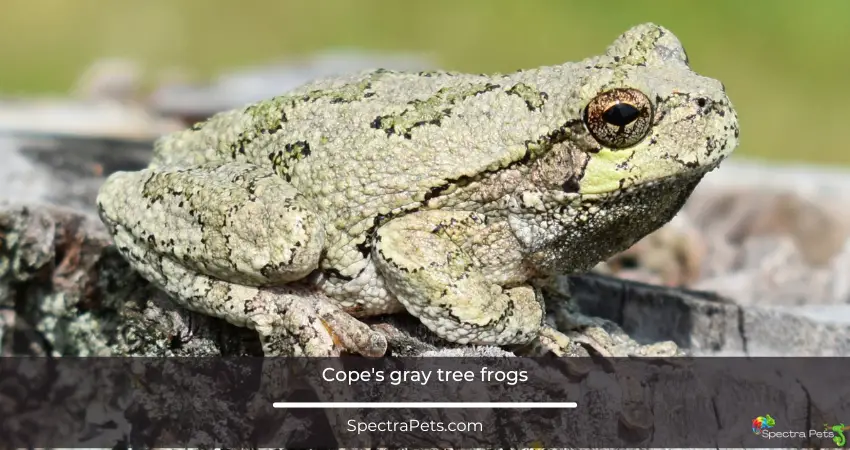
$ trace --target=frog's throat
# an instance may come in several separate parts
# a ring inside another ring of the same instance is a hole
[[[533,220],[548,222],[549,227],[537,227],[523,219],[529,215],[512,217],[510,225],[528,257],[527,261],[540,273],[582,272],[628,248],[636,242],[669,222],[681,209],[706,171],[692,171],[606,193],[585,195],[574,193],[572,203],[557,209],[543,203],[541,217]]]

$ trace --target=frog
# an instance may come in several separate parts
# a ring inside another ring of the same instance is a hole
[[[133,269],[184,308],[257,331],[264,355],[386,355],[387,338],[367,322],[383,315],[408,313],[448,344],[514,347],[535,344],[558,353],[570,340],[546,319],[545,289],[556,276],[587,271],[672,220],[705,174],[717,168],[738,145],[739,129],[736,112],[721,81],[695,73],[680,40],[667,28],[649,22],[629,28],[601,54],[580,61],[494,74],[472,74],[446,70],[418,71],[369,70],[315,80],[271,98],[217,114],[189,128],[160,137],[153,145],[153,157],[145,169],[111,173],[97,193],[97,210],[117,249]]]

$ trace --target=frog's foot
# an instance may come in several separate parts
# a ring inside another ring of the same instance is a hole
[[[536,357],[549,355],[553,355],[557,357],[572,356],[586,356],[587,351],[583,349],[587,344],[587,340],[582,335],[574,333],[566,334],[549,325],[544,325],[540,330],[538,336],[529,343],[512,347],[511,351],[518,355],[523,356]],[[604,356],[607,352],[598,352]]]
[[[550,285],[548,289],[545,288],[548,312],[547,321],[553,330],[561,330],[557,333],[565,335],[573,346],[569,354],[585,355],[589,353],[604,357],[643,356],[675,356],[683,353],[673,342],[665,341],[652,344],[639,344],[626,334],[614,323],[600,317],[589,316],[580,312],[571,298],[567,286],[561,286]],[[552,290],[553,286],[558,289]]]
[[[572,333],[573,339],[587,348],[591,349],[599,355],[605,357],[614,357],[614,350],[617,346],[612,336],[602,328],[597,326],[587,327],[581,330],[577,330]]]
[[[603,320],[582,314],[572,300],[569,285],[561,278],[535,279],[535,284],[545,295],[547,311],[547,325],[541,328],[540,334],[531,352],[537,354],[549,351],[559,356],[566,355],[583,354],[590,350],[601,356],[610,357],[616,353],[611,351],[616,345],[614,339],[603,327]]]
[[[545,325],[540,331],[537,339],[540,347],[552,353],[556,356],[564,356],[568,354],[571,341],[568,336],[553,328]]]
[[[543,323],[544,309],[540,295],[535,289],[527,285],[505,288],[485,277],[479,260],[463,249],[463,243],[486,237],[487,225],[485,216],[470,212],[456,212],[435,210],[416,213],[394,219],[378,230],[373,255],[377,267],[384,277],[388,288],[412,315],[416,316],[425,326],[442,338],[455,343],[467,344],[509,345],[526,343],[536,338]]]
[[[319,292],[306,288],[278,288],[265,291],[261,295],[268,295],[277,306],[279,313],[275,324],[258,329],[265,355],[319,356],[337,356],[343,353],[352,353],[367,356],[383,356],[387,349],[387,341],[384,336],[340,309],[334,302]]]
[[[611,357],[616,356],[616,343],[610,334],[600,327],[590,327],[577,329],[564,333],[551,326],[543,326],[540,330],[538,337],[528,344],[515,348],[513,352],[523,356],[542,356],[550,353],[558,357],[565,356],[585,356],[589,353],[604,357]]]
[[[551,331],[562,335],[573,343],[585,348],[585,351],[592,351],[603,357],[611,357],[615,355],[614,349],[617,345],[614,339],[604,328],[603,320],[585,315],[578,311],[567,293],[546,290],[547,307],[549,314],[547,318],[551,324]]]

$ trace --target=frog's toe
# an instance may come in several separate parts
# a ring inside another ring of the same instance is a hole
[[[386,353],[388,345],[386,337],[340,309],[326,300],[319,313],[320,321],[333,340],[335,345],[340,351],[360,354],[364,356],[380,357]]]
[[[570,338],[563,333],[553,328],[546,326],[541,328],[538,338],[542,346],[557,356],[563,356],[568,353],[571,342]]]
[[[261,336],[264,352],[268,356],[281,355],[304,356],[337,356],[343,353],[352,353],[367,356],[383,356],[387,349],[387,341],[383,334],[373,330],[369,326],[346,313],[329,299],[317,292],[293,292],[280,289],[280,295],[276,296],[282,328]]]
[[[543,326],[540,330],[537,338],[528,344],[518,348],[517,353],[526,356],[538,356],[552,354],[557,357],[568,356],[585,356],[590,352],[606,357],[613,357],[612,349],[615,345],[612,337],[605,331],[598,327],[571,330],[566,333],[560,331],[550,326]]]
[[[611,335],[599,326],[587,327],[587,328],[580,332],[573,333],[573,339],[586,347],[591,349],[599,355],[605,357],[614,357],[613,349],[616,347],[616,343]]]

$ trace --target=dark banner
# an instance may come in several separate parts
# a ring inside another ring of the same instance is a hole
[[[471,448],[494,447],[533,448],[564,447],[737,447],[844,447],[850,424],[850,358],[666,358],[662,359],[396,358],[202,358],[198,359],[100,358],[7,358],[0,358],[0,434],[3,447],[84,447],[88,448],[205,447],[367,448],[384,447]]]

